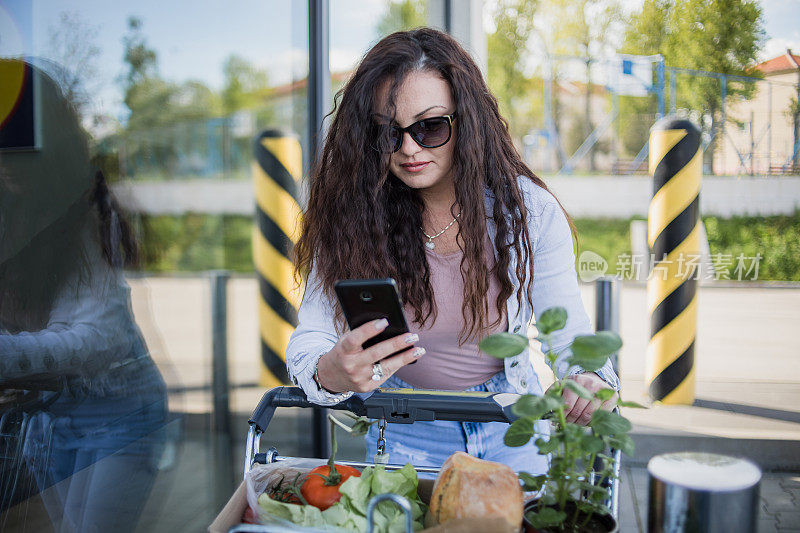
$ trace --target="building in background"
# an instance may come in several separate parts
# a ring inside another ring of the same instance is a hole
[[[785,53],[758,64],[755,68],[764,75],[764,80],[755,82],[758,89],[751,100],[732,103],[729,108],[727,128],[731,140],[725,143],[725,150],[719,152],[720,162],[729,174],[749,174],[753,175],[776,174],[800,174],[798,143],[800,122],[800,57],[789,49]]]

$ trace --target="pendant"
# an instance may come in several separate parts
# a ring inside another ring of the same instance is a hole
[[[430,241],[425,242],[425,246],[429,249],[432,250],[435,248],[435,244],[433,241],[429,240]]]

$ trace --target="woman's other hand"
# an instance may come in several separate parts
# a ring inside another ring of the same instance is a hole
[[[563,398],[567,406],[566,421],[585,426],[591,421],[592,415],[598,408],[609,411],[613,410],[617,403],[618,397],[618,393],[615,392],[613,396],[601,404],[599,400],[588,400],[580,397],[569,389],[565,389],[563,393]],[[589,373],[583,373],[569,376],[565,379],[571,379],[581,385],[593,394],[601,389],[610,388],[608,384],[594,372]]]
[[[388,325],[386,318],[369,322],[343,335],[332,349],[321,357],[317,366],[317,377],[320,385],[329,391],[336,393],[348,391],[361,392],[368,392],[378,387],[400,368],[416,360],[425,353],[424,347],[413,347],[419,339],[417,335],[412,333],[405,333],[378,343],[366,349],[362,347],[363,343],[382,332]],[[384,377],[377,381],[373,379],[373,364],[380,362]],[[392,353],[405,350],[389,358]]]

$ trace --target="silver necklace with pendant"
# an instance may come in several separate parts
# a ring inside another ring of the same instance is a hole
[[[461,213],[459,212],[447,226],[442,230],[436,234],[432,236],[425,233],[424,229],[422,229],[423,233],[428,239],[428,241],[424,243],[427,248],[434,251],[435,245],[433,239],[437,238],[447,231],[456,221],[460,217]]]

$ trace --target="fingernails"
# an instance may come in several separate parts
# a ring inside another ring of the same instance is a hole
[[[425,354],[426,352],[426,350],[425,349],[421,347],[417,347],[413,352],[413,356],[418,358]]]
[[[416,334],[411,334],[407,335],[405,338],[405,342],[408,344],[413,344],[413,343],[418,341],[420,337]]]
[[[388,325],[388,320],[385,318],[378,320],[374,325],[377,330],[381,330],[385,329]]]

